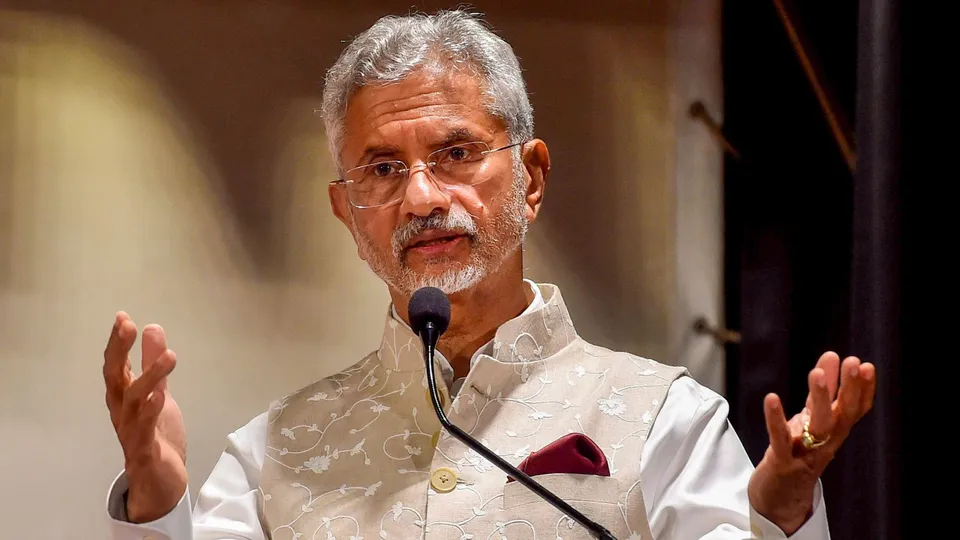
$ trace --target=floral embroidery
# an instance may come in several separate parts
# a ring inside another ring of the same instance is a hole
[[[613,416],[617,416],[626,412],[626,405],[623,401],[615,399],[600,399],[598,402],[600,410],[605,414]]]
[[[429,533],[443,538],[478,539],[509,538],[519,535],[561,539],[585,536],[580,526],[535,499],[516,507],[517,491],[505,489],[504,476],[493,464],[440,429],[425,391],[426,383],[419,341],[404,323],[388,317],[379,350],[357,364],[270,405],[270,417],[261,496],[265,520],[274,539],[422,539]],[[648,540],[639,485],[639,454],[668,387],[680,371],[638,356],[608,351],[579,341],[558,296],[547,303],[549,307],[522,317],[509,335],[499,331],[489,351],[493,356],[480,355],[458,395],[448,396],[447,413],[453,422],[482,441],[503,459],[516,464],[564,433],[577,432],[589,434],[607,455],[614,489],[627,491],[610,494],[614,516],[602,522],[622,538]],[[430,487],[431,474],[439,467],[450,467],[456,474],[455,489],[441,493]],[[591,505],[591,498],[604,495],[597,490],[585,490],[577,504]]]
[[[315,456],[311,458],[303,463],[304,467],[311,470],[315,473],[320,473],[328,469],[331,461],[329,456],[323,455],[325,456]]]

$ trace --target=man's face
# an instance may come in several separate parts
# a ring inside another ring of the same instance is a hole
[[[502,121],[485,111],[483,92],[474,79],[465,74],[437,75],[423,70],[394,85],[363,87],[351,97],[347,111],[341,161],[344,170],[381,161],[399,160],[414,169],[400,190],[402,198],[398,202],[374,208],[356,208],[348,204],[345,192],[351,186],[337,186],[331,193],[334,210],[354,234],[360,255],[380,278],[404,295],[424,286],[436,286],[450,294],[472,287],[521,247],[528,222],[537,212],[527,204],[528,175],[521,161],[514,159],[512,150],[490,153],[473,169],[470,184],[450,184],[439,181],[423,165],[431,152],[457,144],[482,141],[492,149],[510,144]]]

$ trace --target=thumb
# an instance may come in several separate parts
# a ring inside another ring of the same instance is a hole
[[[141,356],[141,365],[142,373],[145,373],[154,366],[159,358],[167,349],[167,342],[165,333],[162,327],[156,324],[149,324],[143,330],[141,340],[142,347]],[[164,392],[167,388],[166,378],[158,383],[156,389]]]

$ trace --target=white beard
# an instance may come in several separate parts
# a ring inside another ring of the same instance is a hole
[[[469,265],[463,268],[446,270],[439,275],[420,276],[419,279],[415,276],[411,276],[412,285],[408,290],[404,290],[405,293],[410,294],[420,288],[425,287],[434,287],[441,290],[448,295],[469,289],[479,283],[487,273],[481,267],[474,265]]]

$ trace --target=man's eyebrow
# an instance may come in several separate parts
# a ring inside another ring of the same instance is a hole
[[[462,127],[451,130],[448,134],[437,147],[441,148],[453,145],[480,140],[474,133],[467,128]]]
[[[370,145],[365,148],[360,160],[361,165],[365,163],[370,159],[376,157],[385,157],[394,156],[400,153],[401,151],[398,147],[390,145]]]
[[[454,145],[481,140],[474,132],[467,128],[463,127],[453,128],[439,143],[433,146],[438,149]],[[402,151],[398,146],[390,145],[373,144],[366,147],[360,159],[360,165],[368,163],[370,159],[378,157],[392,157],[402,153]]]

